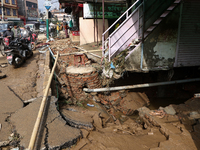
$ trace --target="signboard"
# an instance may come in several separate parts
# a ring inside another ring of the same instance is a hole
[[[46,9],[49,10],[51,7],[51,2],[49,1],[45,1],[45,3],[44,4]]]
[[[111,19],[118,18],[122,13],[126,11],[127,7],[126,9],[126,4],[105,4],[104,9],[104,17],[107,19]],[[97,4],[96,3],[95,8],[94,7],[94,4],[90,3],[86,3],[88,4],[83,4],[83,15],[84,19],[90,19],[95,18],[96,14],[97,14],[97,18],[101,18],[100,19],[103,17],[102,10],[102,4]],[[95,9],[96,12],[94,13],[94,8]]]
[[[71,31],[73,36],[80,36],[80,32],[78,31]]]

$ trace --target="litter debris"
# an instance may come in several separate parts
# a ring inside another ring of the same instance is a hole
[[[115,69],[115,65],[114,67],[113,63],[112,61],[110,65],[111,69]]]
[[[91,107],[95,107],[94,106],[93,104],[89,104],[88,102],[87,106]]]
[[[3,63],[1,64],[0,65],[3,69],[4,68],[8,66],[8,64],[7,63]]]
[[[196,93],[198,94],[194,94],[194,98],[200,98],[200,93]]]
[[[11,150],[19,150],[19,148],[17,146],[16,148],[12,148]]]
[[[163,111],[165,110],[160,109],[162,110],[155,110],[148,113],[153,116],[157,116],[158,118],[162,118],[167,114]]]

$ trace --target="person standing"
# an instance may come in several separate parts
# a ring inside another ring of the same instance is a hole
[[[67,38],[69,38],[68,31],[68,24],[66,22],[64,26],[66,37]]]
[[[14,26],[11,30],[14,34],[14,38],[17,38],[20,33],[20,29],[18,28],[17,24],[14,24]]]
[[[60,31],[59,23],[57,23],[57,28],[56,26],[57,32],[57,37],[59,37],[59,29]]]

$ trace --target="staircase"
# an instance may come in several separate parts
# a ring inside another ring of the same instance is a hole
[[[161,23],[163,19],[167,17],[170,12],[174,10],[176,7],[181,1],[182,0],[146,0],[140,1],[142,0],[138,0],[129,8],[102,34],[102,51],[103,57],[107,57],[110,62],[115,55],[124,50],[130,45],[130,43],[136,39],[140,39],[140,42],[144,41],[153,30]],[[124,18],[126,19],[109,35],[107,39],[104,39],[105,35],[109,32],[110,29],[116,25],[119,21],[123,19]]]

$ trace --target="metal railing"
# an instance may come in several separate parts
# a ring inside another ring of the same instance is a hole
[[[139,38],[137,37],[141,36],[142,32],[143,21],[140,20],[142,20],[143,12],[141,12],[141,9],[143,5],[143,1],[142,3],[141,0],[137,0],[134,4],[127,9],[114,23],[102,34],[102,56],[104,57],[108,56],[109,62],[113,56],[120,50],[122,51],[128,47],[127,44],[131,44],[130,43],[133,39],[134,38]],[[125,15],[126,19],[110,34],[106,40],[105,41],[105,36],[109,31],[112,28],[121,20]],[[131,14],[128,13],[133,9]],[[108,48],[107,46],[108,43]],[[107,52],[105,51],[108,50]]]

